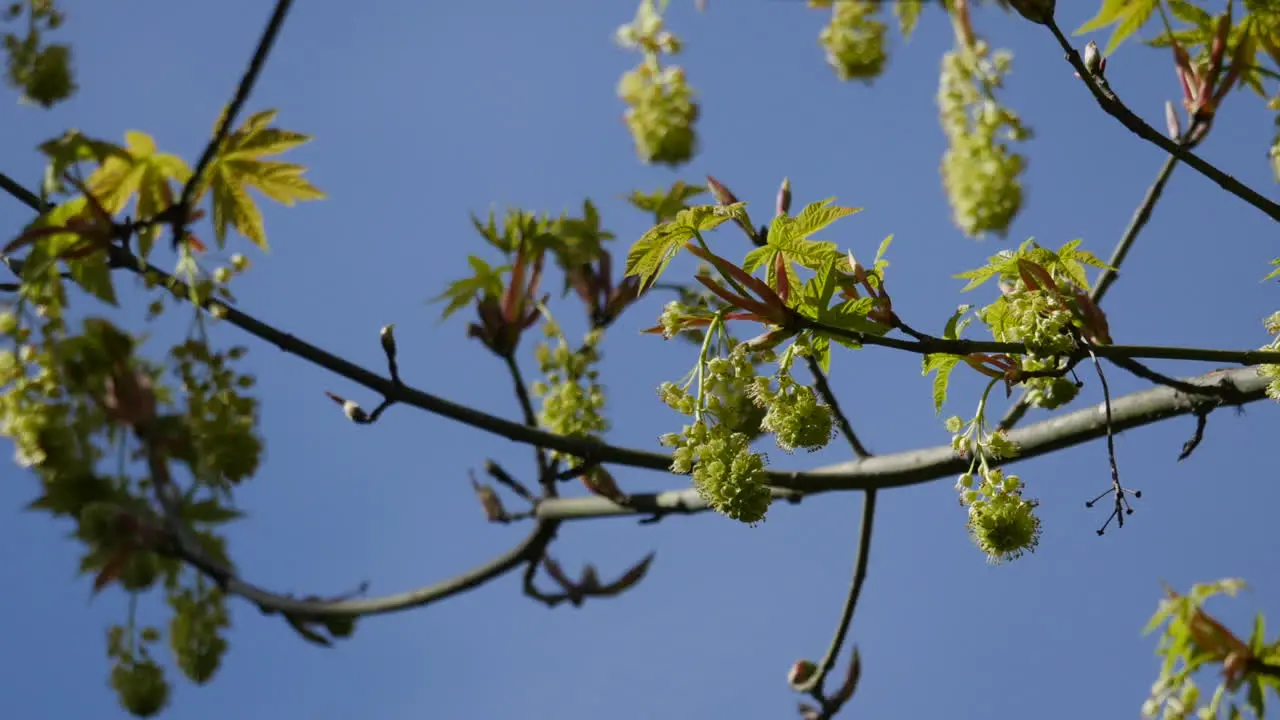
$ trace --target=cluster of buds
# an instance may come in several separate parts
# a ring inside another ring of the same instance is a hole
[[[515,351],[522,333],[536,323],[540,313],[536,298],[543,269],[544,253],[542,249],[532,249],[528,243],[521,243],[517,251],[508,284],[500,298],[487,294],[478,301],[477,308],[480,322],[468,325],[468,336],[477,338],[489,349],[501,357],[508,357]]]
[[[566,281],[578,294],[587,309],[592,327],[605,327],[614,321],[623,310],[637,299],[642,293],[638,276],[628,276],[619,285],[613,285],[611,257],[607,251],[601,251],[595,265],[586,263],[566,272]]]
[[[1171,36],[1170,40],[1175,62],[1175,71],[1183,92],[1182,103],[1191,121],[1191,137],[1186,138],[1184,142],[1192,143],[1200,141],[1211,125],[1217,110],[1226,94],[1239,80],[1242,69],[1249,65],[1251,44],[1242,40],[1235,47],[1230,60],[1230,67],[1223,69],[1232,23],[1231,8],[1229,4],[1226,12],[1219,17],[1210,46],[1207,60],[1203,62],[1194,62],[1185,48],[1180,44],[1175,36]],[[1171,135],[1175,127],[1174,120],[1170,122]]]

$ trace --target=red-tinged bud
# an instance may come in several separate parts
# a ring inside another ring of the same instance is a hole
[[[1229,12],[1220,17],[1211,45],[1209,63],[1209,75],[1215,75],[1220,70],[1226,47],[1231,25],[1231,18]]]
[[[1180,138],[1182,133],[1181,123],[1174,105],[1171,101],[1166,101],[1165,106],[1165,115],[1167,130],[1170,137],[1175,140]]]
[[[620,489],[611,473],[601,466],[596,466],[580,476],[584,486],[592,493],[606,498],[618,504],[625,504],[628,499],[627,495]]]
[[[791,186],[788,178],[784,177],[776,198],[776,216],[784,216],[788,214],[792,199]]]
[[[790,669],[788,675],[788,682],[794,689],[802,686],[812,678],[817,669],[817,665],[810,660],[803,660],[796,661]]]
[[[713,177],[709,175],[707,176],[708,186],[718,204],[723,206],[734,204],[738,202],[737,198],[723,185]]]
[[[490,522],[502,522],[506,520],[507,515],[499,497],[492,487],[478,482],[473,475],[470,481],[474,491],[487,517]]]

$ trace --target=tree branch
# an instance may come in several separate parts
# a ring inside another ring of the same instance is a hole
[[[490,561],[447,580],[408,591],[370,599],[350,599],[334,601],[300,599],[271,592],[239,579],[220,568],[210,568],[207,562],[180,549],[179,556],[219,583],[227,593],[241,597],[255,604],[265,613],[279,613],[306,618],[365,616],[394,613],[425,606],[475,588],[539,557],[558,529],[558,521],[539,521],[530,534],[517,546]]]
[[[1202,174],[1227,191],[1267,214],[1274,220],[1280,221],[1280,205],[1266,198],[1234,178],[1202,159],[1186,147],[1156,130],[1131,111],[1105,83],[1098,80],[1086,67],[1078,52],[1053,20],[1049,18],[1045,23],[1065,53],[1068,61],[1093,95],[1099,106],[1133,133],[1157,146]]]
[[[961,474],[969,467],[969,462],[956,456],[949,444],[831,465],[806,472],[791,473],[772,471],[769,475],[775,498],[797,502],[810,495],[834,491],[881,489],[911,486]],[[648,494],[632,493],[626,508],[599,497],[565,498],[542,502],[535,512],[540,519],[581,520],[600,517],[699,513],[709,509],[693,489]],[[1027,460],[1103,437],[1106,433],[1105,407],[1100,404],[1058,416],[1008,433],[1020,449],[1019,456],[1006,460],[991,459],[992,467]],[[1112,403],[1112,420],[1115,433],[1196,412],[1203,404],[1171,388],[1159,387],[1116,398]],[[1213,372],[1185,381],[1199,385],[1232,384],[1239,392],[1239,404],[1253,403],[1266,397],[1265,389],[1271,378],[1258,376],[1255,367]]]

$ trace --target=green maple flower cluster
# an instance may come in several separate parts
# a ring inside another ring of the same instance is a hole
[[[617,31],[616,39],[623,47],[639,50],[643,55],[641,62],[633,69],[624,74],[618,86],[618,95],[628,106],[624,118],[633,138],[638,156],[646,163],[656,163],[674,167],[689,161],[695,152],[697,143],[695,126],[700,110],[681,66],[661,64],[663,55],[677,55],[681,49],[680,39],[665,29],[663,18],[652,0],[641,0],[635,20]]]
[[[1011,67],[1012,55],[1007,51],[992,52],[985,41],[978,39],[943,56],[938,96],[941,124],[949,144],[941,162],[941,173],[956,224],[968,237],[979,238],[990,232],[1003,237],[1021,207],[1023,194],[1020,178],[1026,164],[1023,156],[1010,150],[1009,143],[1025,140],[1031,135],[1016,113],[998,102],[994,93]]]
[[[668,433],[659,438],[662,445],[673,448],[672,472],[692,475],[694,486],[709,506],[727,517],[752,525],[763,520],[773,497],[766,483],[767,456],[750,450],[750,443],[762,431],[772,433],[779,448],[788,453],[802,447],[813,452],[827,445],[835,434],[832,409],[821,402],[811,387],[797,383],[791,375],[792,361],[813,351],[800,341],[791,345],[778,358],[769,350],[750,352],[744,343],[735,344],[725,356],[708,357],[708,352],[713,336],[724,342],[721,324],[715,322],[707,331],[702,359],[683,385],[666,381],[657,390],[663,402],[678,412],[694,419],[678,433]],[[777,358],[778,369],[773,377],[757,375],[757,362],[772,362]],[[749,410],[742,400],[749,399],[754,407]]]
[[[883,73],[888,58],[885,46],[887,26],[878,19],[880,4],[866,0],[846,0],[838,2],[811,3],[811,5],[831,5],[832,13],[828,25],[820,32],[819,43],[825,50],[827,62],[841,81],[861,80],[869,83]]]
[[[537,346],[534,356],[545,379],[532,383],[532,394],[542,399],[539,423],[549,431],[562,436],[582,438],[593,437],[607,431],[610,425],[603,413],[605,402],[604,388],[599,382],[599,372],[594,366],[600,361],[599,345],[603,338],[603,332],[598,330],[588,332],[582,347],[576,350],[570,348],[558,324],[548,319],[542,327],[545,335],[556,340],[558,344],[553,348],[545,341]],[[558,451],[552,451],[552,457],[569,457]]]
[[[26,12],[26,34],[21,37],[11,32],[6,32],[0,40],[7,54],[6,79],[9,85],[21,91],[23,99],[48,108],[70,97],[77,89],[71,66],[71,49],[67,44],[45,43],[44,32],[58,29],[64,23],[64,16],[50,0],[32,0],[27,2],[11,2],[4,12],[3,19],[7,22],[18,20]]]
[[[968,509],[967,529],[974,544],[987,555],[989,563],[997,564],[1015,559],[1037,548],[1041,534],[1041,522],[1035,511],[1039,502],[1023,498],[1024,484],[1019,476],[1004,474],[1003,469],[990,467],[990,460],[1013,457],[1018,452],[1016,447],[1003,432],[982,433],[981,408],[977,419],[966,423],[959,417],[948,418],[947,427],[953,433],[952,448],[973,458],[970,470],[959,477],[956,484],[960,504]]]
[[[771,493],[765,483],[766,455],[750,450],[751,439],[759,432],[759,419],[754,434],[745,431],[753,418],[745,409],[742,400],[750,397],[756,379],[755,366],[744,349],[723,357],[707,358],[692,375],[698,379],[698,387],[691,393],[692,376],[683,386],[670,382],[663,382],[658,389],[660,399],[676,412],[693,417],[694,422],[684,426],[680,433],[668,433],[659,438],[662,445],[673,448],[672,472],[691,475],[694,487],[712,508],[729,518],[752,524],[763,520],[772,500]],[[707,332],[708,342],[713,334],[713,329]]]
[[[64,291],[33,267],[14,312],[0,313],[0,334],[13,348],[0,349],[0,433],[13,440],[17,464],[35,470],[42,492],[30,507],[77,522],[72,535],[86,547],[81,571],[97,574],[97,588],[113,582],[134,596],[162,584],[170,605],[169,641],[179,669],[193,682],[206,683],[218,669],[227,645],[221,634],[229,623],[222,595],[170,554],[161,554],[168,526],[151,499],[159,480],[152,475],[156,463],[168,468],[173,460],[190,472],[191,490],[177,493],[179,512],[200,552],[229,569],[222,538],[210,529],[239,515],[223,504],[230,489],[255,473],[262,456],[257,400],[241,393],[254,385],[252,376],[239,373],[232,365],[246,353],[240,346],[223,353],[211,350],[205,340],[187,339],[168,351],[179,392],[165,384],[166,369],[137,356],[138,342],[103,318],[87,318],[76,333],[64,323]],[[134,634],[132,619],[128,630],[118,625],[108,635],[108,654],[114,661],[109,678],[123,708],[143,718],[161,712],[171,696],[163,668],[146,649],[162,635],[155,627]],[[137,478],[125,462],[131,449],[134,458],[146,460],[147,474]],[[122,461],[115,473],[106,473],[102,460],[117,454]],[[121,424],[145,428],[130,445]]]
[[[1055,251],[1040,246],[1030,238],[1014,250],[1004,250],[993,255],[985,267],[959,275],[971,281],[965,290],[971,290],[991,278],[997,278],[1001,284],[1001,295],[993,302],[977,311],[976,316],[989,327],[994,340],[1000,342],[1025,343],[1029,351],[1016,356],[1020,369],[1027,373],[1059,371],[1064,367],[1065,356],[1077,350],[1080,331],[1085,331],[1081,303],[1085,301],[1088,288],[1085,266],[1104,268],[1108,266],[1090,252],[1079,249],[1080,240],[1069,241]],[[1028,389],[1027,401],[1034,406],[1052,410],[1067,404],[1078,395],[1080,385],[1062,376],[1028,377],[1022,382]],[[1038,278],[1036,287],[1030,286],[1022,273],[1029,268],[1033,269],[1027,277]]]
[[[1060,366],[1062,356],[1070,353],[1077,348],[1073,331],[1079,323],[1066,307],[1060,294],[1044,289],[1030,289],[1018,278],[996,302],[980,311],[979,315],[991,328],[994,339],[999,342],[1026,343],[1029,352],[1019,356],[1022,369],[1028,372],[1055,370]],[[1064,377],[1033,377],[1024,380],[1029,392],[1027,401],[1034,406],[1050,410],[1058,408],[1068,403],[1078,395],[1079,385]]]
[[[760,425],[763,430],[774,434],[777,444],[784,452],[790,453],[799,447],[813,452],[826,446],[835,436],[834,420],[831,408],[821,402],[813,388],[796,382],[787,370],[777,375],[778,388],[771,391],[769,378],[757,377],[751,391],[756,403],[768,409]]]

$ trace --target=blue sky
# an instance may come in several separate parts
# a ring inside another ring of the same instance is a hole
[[[866,211],[836,224],[826,238],[864,255],[894,232],[889,281],[897,312],[914,325],[935,332],[962,298],[954,273],[976,266],[1005,243],[968,241],[952,226],[936,168],[945,144],[934,105],[939,59],[952,37],[943,14],[930,10],[909,44],[894,37],[889,71],[873,87],[836,81],[815,41],[826,14],[786,0],[714,0],[704,16],[675,1],[670,25],[688,44],[682,60],[703,104],[700,156],[680,172],[638,164],[613,89],[634,58],[610,41],[635,6],[574,0],[420,3],[398,0],[375,5],[298,2],[248,109],[281,108],[280,124],[318,138],[295,153],[330,200],[266,213],[272,252],[265,256],[234,240],[256,265],[236,286],[242,309],[351,360],[382,370],[377,328],[396,322],[403,376],[421,389],[514,419],[518,411],[500,362],[463,336],[465,317],[438,324],[439,309],[423,303],[464,272],[466,254],[486,251],[467,216],[509,204],[557,212],[596,201],[620,255],[648,226],[620,196],[714,173],[766,217],[779,180],[791,177],[797,205],[832,196]],[[235,600],[232,648],[217,679],[204,689],[177,682],[170,717],[599,718],[795,717],[785,671],[795,659],[822,655],[844,596],[857,535],[858,494],[777,508],[754,530],[710,514],[639,527],[628,519],[565,526],[553,554],[571,568],[593,561],[607,577],[654,549],[658,558],[643,585],[620,598],[549,610],[522,597],[515,575],[429,609],[363,622],[354,638],[327,651],[304,643],[282,622]],[[1158,671],[1153,639],[1139,636],[1165,581],[1177,587],[1233,575],[1247,578],[1255,590],[1217,608],[1233,623],[1280,607],[1271,525],[1280,493],[1264,444],[1274,441],[1280,409],[1265,403],[1212,416],[1206,441],[1188,462],[1174,461],[1193,424],[1186,418],[1126,433],[1117,440],[1122,476],[1145,493],[1123,531],[1094,535],[1106,512],[1082,507],[1109,482],[1100,442],[1018,465],[1045,523],[1041,550],[1008,566],[990,567],[968,541],[950,480],[883,494],[868,579],[852,632],[866,667],[848,717],[1076,717],[1135,715]],[[246,578],[283,592],[337,594],[369,580],[372,594],[399,591],[452,575],[505,550],[528,530],[485,524],[466,480],[489,457],[528,479],[527,448],[406,408],[393,408],[376,427],[353,427],[322,394],[326,389],[372,404],[363,390],[250,338],[250,366],[259,376],[269,457],[240,497],[251,517],[231,530],[232,550]],[[217,3],[71,3],[65,36],[76,49],[81,93],[51,112],[10,104],[0,115],[0,170],[33,185],[42,169],[34,145],[71,127],[111,139],[140,128],[193,164],[269,13],[268,3],[228,0]],[[1258,281],[1276,250],[1272,221],[1186,168],[1179,168],[1106,304],[1117,342],[1249,349],[1267,342],[1259,320],[1280,305],[1280,290]],[[1106,257],[1163,161],[1159,150],[1136,139],[1094,105],[1046,31],[989,9],[978,13],[978,30],[1016,54],[1006,98],[1032,128],[1027,204],[1008,242],[1034,236],[1053,247],[1075,237]],[[0,464],[0,562],[6,570],[3,696],[13,718],[124,717],[106,683],[103,628],[125,617],[127,598],[116,590],[91,599],[88,579],[75,577],[78,549],[47,516],[17,512],[36,492],[32,477]],[[884,453],[946,442],[915,357],[875,348],[836,356],[831,381],[869,448]],[[603,366],[616,444],[648,448],[681,420],[659,403],[653,388],[690,368],[695,350],[636,332],[654,321],[661,299],[650,297],[611,330]],[[1233,95],[1201,154],[1267,195],[1276,195],[1265,156],[1273,121],[1256,96]],[[1167,56],[1132,43],[1111,59],[1107,75],[1130,106],[1160,128],[1163,101],[1179,92]],[[683,487],[678,476],[618,469],[618,481],[634,492]],[[816,456],[769,454],[777,468],[802,468],[846,459],[837,442]],[[954,382],[950,412],[970,414],[980,385],[973,378]],[[1098,3],[1059,3],[1062,27],[1079,27]],[[0,223],[12,234],[29,217],[17,202],[0,200]],[[749,248],[730,227],[714,237],[731,257]],[[580,309],[565,303],[559,311],[571,333],[582,328]],[[1112,371],[1113,392],[1138,390],[1135,380]],[[224,345],[246,340],[229,325],[214,335]],[[1210,366],[1154,364],[1185,376]],[[1098,402],[1097,384],[1086,374],[1086,399]]]

